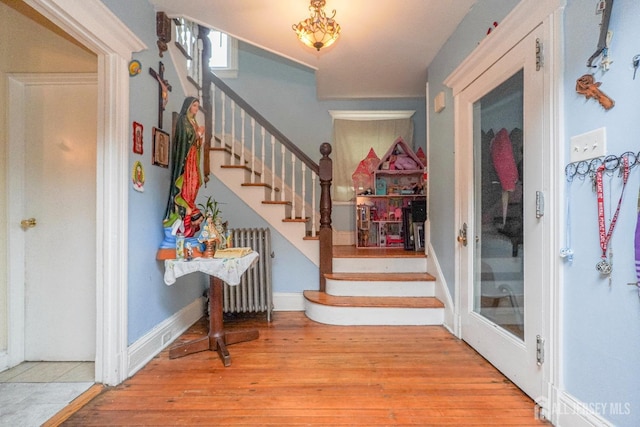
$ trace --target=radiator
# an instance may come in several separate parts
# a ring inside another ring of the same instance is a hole
[[[272,294],[272,257],[270,233],[269,228],[239,228],[230,230],[234,247],[249,247],[259,253],[258,262],[242,275],[240,284],[236,286],[230,286],[225,283],[223,287],[223,313],[266,312],[269,323],[273,309]]]

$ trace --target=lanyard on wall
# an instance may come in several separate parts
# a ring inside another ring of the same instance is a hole
[[[608,230],[605,230],[604,205],[604,194],[602,174],[605,168],[604,164],[600,165],[596,172],[596,190],[597,196],[598,222],[600,246],[602,252],[601,259],[596,265],[596,269],[603,275],[609,275],[613,269],[607,258],[607,248],[615,227],[620,209],[629,174],[629,165],[627,157],[623,157],[623,186],[616,210],[612,218]]]

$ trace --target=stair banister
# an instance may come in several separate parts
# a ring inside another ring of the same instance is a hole
[[[256,122],[285,146],[288,150],[292,152],[314,172],[318,175],[320,166],[316,163],[266,119],[261,115],[257,111],[235,92],[221,79],[211,72],[211,82],[218,88],[239,107],[247,113],[251,117],[255,118]]]
[[[275,190],[275,140],[281,142],[281,183],[285,186],[285,149],[291,151],[291,219],[296,219],[296,176],[295,166],[298,158],[301,163],[301,181],[300,185],[301,197],[301,219],[306,219],[306,170],[311,171],[311,235],[316,236],[316,197],[315,190],[318,178],[320,182],[320,228],[318,232],[319,242],[319,257],[320,291],[325,291],[325,274],[332,273],[333,249],[331,219],[332,207],[331,203],[332,161],[329,156],[332,150],[331,145],[326,142],[320,145],[321,158],[318,165],[283,134],[209,69],[208,60],[211,54],[211,47],[208,37],[209,29],[199,26],[198,36],[200,40],[199,47],[202,82],[203,106],[205,113],[206,132],[204,172],[206,181],[210,173],[209,150],[215,137],[215,87],[221,91],[221,142],[224,148],[226,143],[225,104],[227,97],[231,105],[231,143],[232,161],[239,157],[241,166],[245,165],[245,114],[249,114],[250,122],[251,144],[250,148],[252,177],[250,181],[256,183],[255,123],[261,127],[261,180],[265,180],[265,138],[267,131],[271,137],[271,175],[272,195]],[[236,128],[235,111],[236,107],[240,108],[241,124],[241,152],[239,156],[235,156],[235,132]],[[280,195],[282,202],[286,196],[283,188]]]

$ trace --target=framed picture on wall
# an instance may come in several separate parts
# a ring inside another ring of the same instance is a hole
[[[152,164],[162,167],[168,168],[169,164],[169,149],[170,141],[168,133],[158,128],[153,127],[153,143]]]
[[[143,153],[143,125],[139,123],[134,121],[133,124],[133,132],[132,136],[133,142],[132,144],[134,153],[142,155]]]

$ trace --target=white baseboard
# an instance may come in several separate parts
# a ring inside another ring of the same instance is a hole
[[[8,369],[9,369],[9,361],[8,352],[4,351],[0,353],[0,372],[2,372]]]
[[[304,311],[304,298],[303,293],[274,293],[273,298],[274,307],[274,311]]]
[[[614,425],[605,419],[608,416],[630,414],[632,407],[631,402],[604,402],[590,403],[582,402],[566,392],[556,390],[555,394],[556,396],[555,404],[550,408],[546,408],[545,417],[557,427],[610,427]]]
[[[445,280],[436,255],[434,250],[430,243],[428,244],[427,271],[436,278],[435,287],[435,296],[445,305],[444,312],[444,318],[443,325],[456,336],[455,307],[453,301]]]
[[[128,348],[128,377],[132,376],[192,325],[204,315],[205,297],[199,297],[181,310],[165,320],[144,336],[139,339]]]

